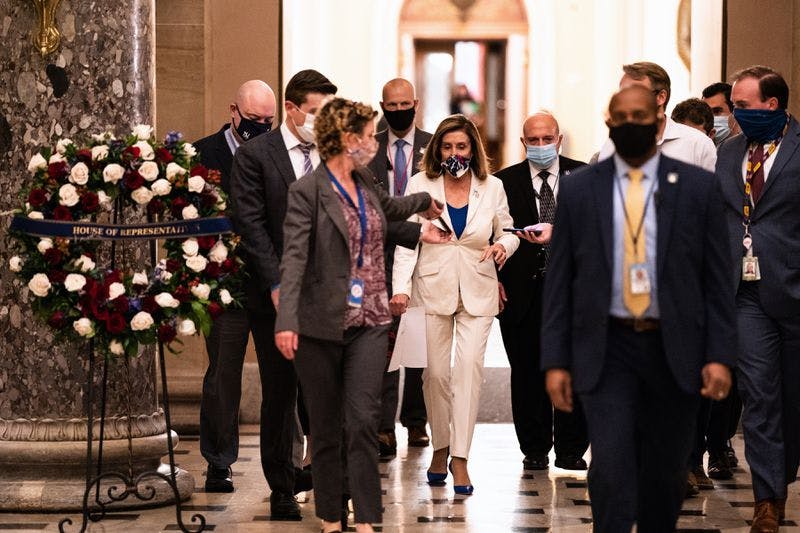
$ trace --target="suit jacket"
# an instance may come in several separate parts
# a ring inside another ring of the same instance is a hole
[[[285,247],[281,265],[281,286],[279,310],[274,331],[294,331],[306,336],[333,341],[341,341],[343,337],[343,325],[346,308],[351,264],[348,231],[344,215],[324,166],[320,164],[314,171],[293,183],[289,189],[288,208],[284,224]],[[354,177],[378,209],[385,232],[386,220],[403,220],[411,214],[428,208],[431,202],[430,195],[423,193],[397,198],[390,197],[381,187],[376,185],[369,170],[363,167],[354,173]]]
[[[761,304],[768,315],[778,318],[794,316],[800,314],[800,148],[800,125],[792,118],[787,132],[774,155],[774,161],[766,179],[761,198],[752,213],[750,232],[752,236],[754,255],[758,257],[761,276],[758,287]],[[741,134],[727,140],[720,147],[716,171],[725,202],[725,214],[729,230],[730,243],[729,252],[732,262],[729,278],[732,287],[738,287],[741,279],[741,260],[744,250],[742,245],[743,231],[743,203],[745,198],[742,165],[748,149],[746,138]]]
[[[286,212],[286,205],[289,186],[296,181],[294,170],[280,130],[276,129],[241,145],[234,156],[231,174],[231,191],[232,217],[237,230],[241,237],[241,247],[246,254],[245,261],[251,278],[246,285],[247,304],[252,310],[275,312],[268,296],[272,287],[280,282],[280,260],[283,249],[283,222]]]
[[[542,246],[521,240],[519,248],[498,273],[499,280],[503,283],[508,299],[499,318],[519,325],[534,302],[540,300],[545,262],[545,254]],[[502,182],[508,199],[509,208],[515,227],[523,227],[540,222],[528,160],[516,164],[499,171],[496,175]],[[574,170],[586,164],[563,156],[559,156],[559,180],[568,175]]]
[[[736,339],[734,293],[729,277],[731,262],[727,247],[728,238],[721,199],[712,173],[661,155],[658,170],[659,195],[657,199],[657,293],[664,350],[668,364],[679,386],[687,393],[696,393],[700,390],[702,366],[712,361],[732,366],[735,361]],[[572,371],[574,391],[581,393],[590,392],[598,382],[604,365],[612,287],[613,204],[615,163],[612,157],[577,171],[561,181],[549,266],[544,286],[542,341],[542,369],[564,368]]]
[[[226,124],[217,132],[201,139],[193,144],[198,151],[201,162],[206,168],[219,170],[221,174],[221,188],[228,194],[230,194],[230,176],[233,159],[233,154],[232,154],[225,135],[225,131],[230,127],[230,124]]]
[[[420,248],[411,250],[403,248],[396,248],[393,275],[393,293],[411,295],[411,305],[424,305],[427,314],[452,315],[456,311],[460,294],[465,310],[473,316],[493,316],[497,314],[499,304],[496,268],[491,258],[479,263],[479,258],[484,247],[492,241],[502,243],[509,257],[518,249],[519,239],[514,235],[502,232],[502,228],[513,225],[501,180],[490,174],[484,181],[472,176],[466,225],[460,239],[453,236],[447,243],[430,245],[423,243]],[[443,176],[430,180],[423,171],[412,177],[407,186],[407,194],[424,191],[441,202],[445,201]],[[452,224],[446,207],[442,217],[451,229]]]

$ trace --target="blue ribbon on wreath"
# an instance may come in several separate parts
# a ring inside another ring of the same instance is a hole
[[[185,238],[207,235],[215,235],[233,233],[233,227],[230,219],[224,216],[165,222],[128,225],[103,224],[88,222],[64,221],[33,219],[23,216],[17,215],[12,218],[10,230],[20,232],[39,237],[64,238],[74,240],[143,240]]]

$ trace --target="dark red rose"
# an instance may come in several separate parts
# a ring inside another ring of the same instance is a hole
[[[104,321],[108,319],[109,315],[109,311],[106,307],[102,306],[98,300],[92,300],[89,304],[89,308],[90,314],[94,316],[98,320]]]
[[[175,328],[168,324],[163,324],[158,327],[158,333],[157,333],[159,341],[166,344],[174,340],[176,336],[176,332]]]
[[[141,187],[145,182],[144,178],[140,175],[138,171],[134,170],[127,170],[124,175],[123,182],[126,188],[132,191],[137,189]]]
[[[63,257],[63,253],[59,249],[55,248],[50,248],[45,252],[44,257],[45,261],[52,267],[54,267],[62,261]]]
[[[211,315],[212,319],[216,319],[218,316],[224,312],[224,309],[219,303],[211,301],[207,308],[210,315]]]
[[[48,174],[52,179],[56,180],[60,180],[68,175],[67,166],[66,162],[62,161],[58,161],[48,165]]]
[[[47,274],[49,280],[53,283],[62,283],[66,280],[67,273],[66,271],[59,269],[51,269]]]
[[[91,191],[86,191],[80,198],[81,206],[85,212],[89,213],[93,213],[98,209],[99,203],[98,195]]]
[[[28,203],[33,207],[39,207],[44,204],[47,200],[47,192],[40,188],[35,188],[30,191],[28,198]]]
[[[81,162],[85,163],[87,166],[91,167],[92,163],[92,153],[90,149],[82,149],[76,152],[77,159]]]
[[[66,221],[72,220],[72,214],[70,208],[65,206],[59,205],[53,211],[53,220]]]
[[[128,160],[136,159],[140,157],[140,148],[133,146],[129,146],[124,149],[122,153],[123,159]]]
[[[86,276],[86,284],[83,289],[86,294],[90,300],[95,301],[100,298],[100,293],[103,286],[95,281],[93,278]]]
[[[164,204],[160,199],[154,198],[148,203],[147,208],[147,212],[152,216],[154,216],[162,214],[164,210]]]
[[[218,278],[221,273],[221,269],[219,264],[215,262],[210,261],[207,265],[204,271],[205,275],[209,277],[214,279]]]
[[[117,282],[121,283],[123,278],[122,273],[118,270],[112,270],[107,272],[105,276],[105,281],[106,289],[112,283]]]
[[[182,264],[181,260],[175,259],[168,259],[166,262],[166,267],[168,272],[173,273],[180,269]]]
[[[141,301],[142,306],[142,310],[151,314],[151,315],[158,311],[159,306],[156,302],[154,296],[145,296]]]
[[[174,297],[182,303],[188,302],[191,297],[191,295],[189,290],[186,286],[182,285],[176,288],[174,292]]]
[[[213,184],[218,185],[221,181],[221,174],[218,170],[214,169],[210,169],[207,176],[206,181]]]
[[[110,333],[114,334],[118,334],[123,332],[127,327],[127,322],[124,315],[118,312],[116,313],[111,313],[106,320],[106,328]]]
[[[209,208],[215,205],[218,199],[213,195],[208,193],[203,193],[201,196],[201,205],[206,208]]]
[[[204,181],[208,176],[208,169],[204,166],[200,164],[197,164],[190,169],[190,176],[200,176],[204,178]]]
[[[238,265],[235,260],[231,258],[227,258],[222,262],[221,267],[222,271],[226,273],[236,272],[238,269]]]
[[[173,161],[173,157],[171,153],[167,149],[163,148],[159,148],[155,151],[156,159],[164,164],[166,164]]]
[[[189,203],[184,197],[180,196],[173,199],[171,206],[171,211],[174,217],[178,219],[182,219],[182,209],[189,205]]]
[[[55,311],[48,320],[48,324],[52,327],[58,329],[63,328],[66,324],[66,315],[61,311]]]
[[[129,301],[127,297],[122,295],[110,301],[109,304],[114,310],[120,313],[124,313],[128,311],[129,307]]]
[[[209,250],[215,245],[217,239],[213,236],[201,236],[197,238],[198,244],[200,249],[204,251]]]

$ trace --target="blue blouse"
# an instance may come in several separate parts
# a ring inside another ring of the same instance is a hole
[[[460,238],[465,228],[468,208],[468,204],[460,208],[454,208],[449,203],[447,204],[448,212],[452,224],[452,228],[455,233],[457,238]]]

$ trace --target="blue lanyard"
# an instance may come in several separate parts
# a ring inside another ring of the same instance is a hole
[[[339,192],[352,208],[358,210],[360,226],[361,231],[359,253],[357,261],[357,267],[360,268],[363,266],[363,252],[366,238],[367,228],[367,220],[365,202],[360,188],[356,179],[354,182],[356,188],[357,196],[359,203],[358,208],[353,202],[353,200],[337,179],[325,165],[326,170],[329,178]]]

